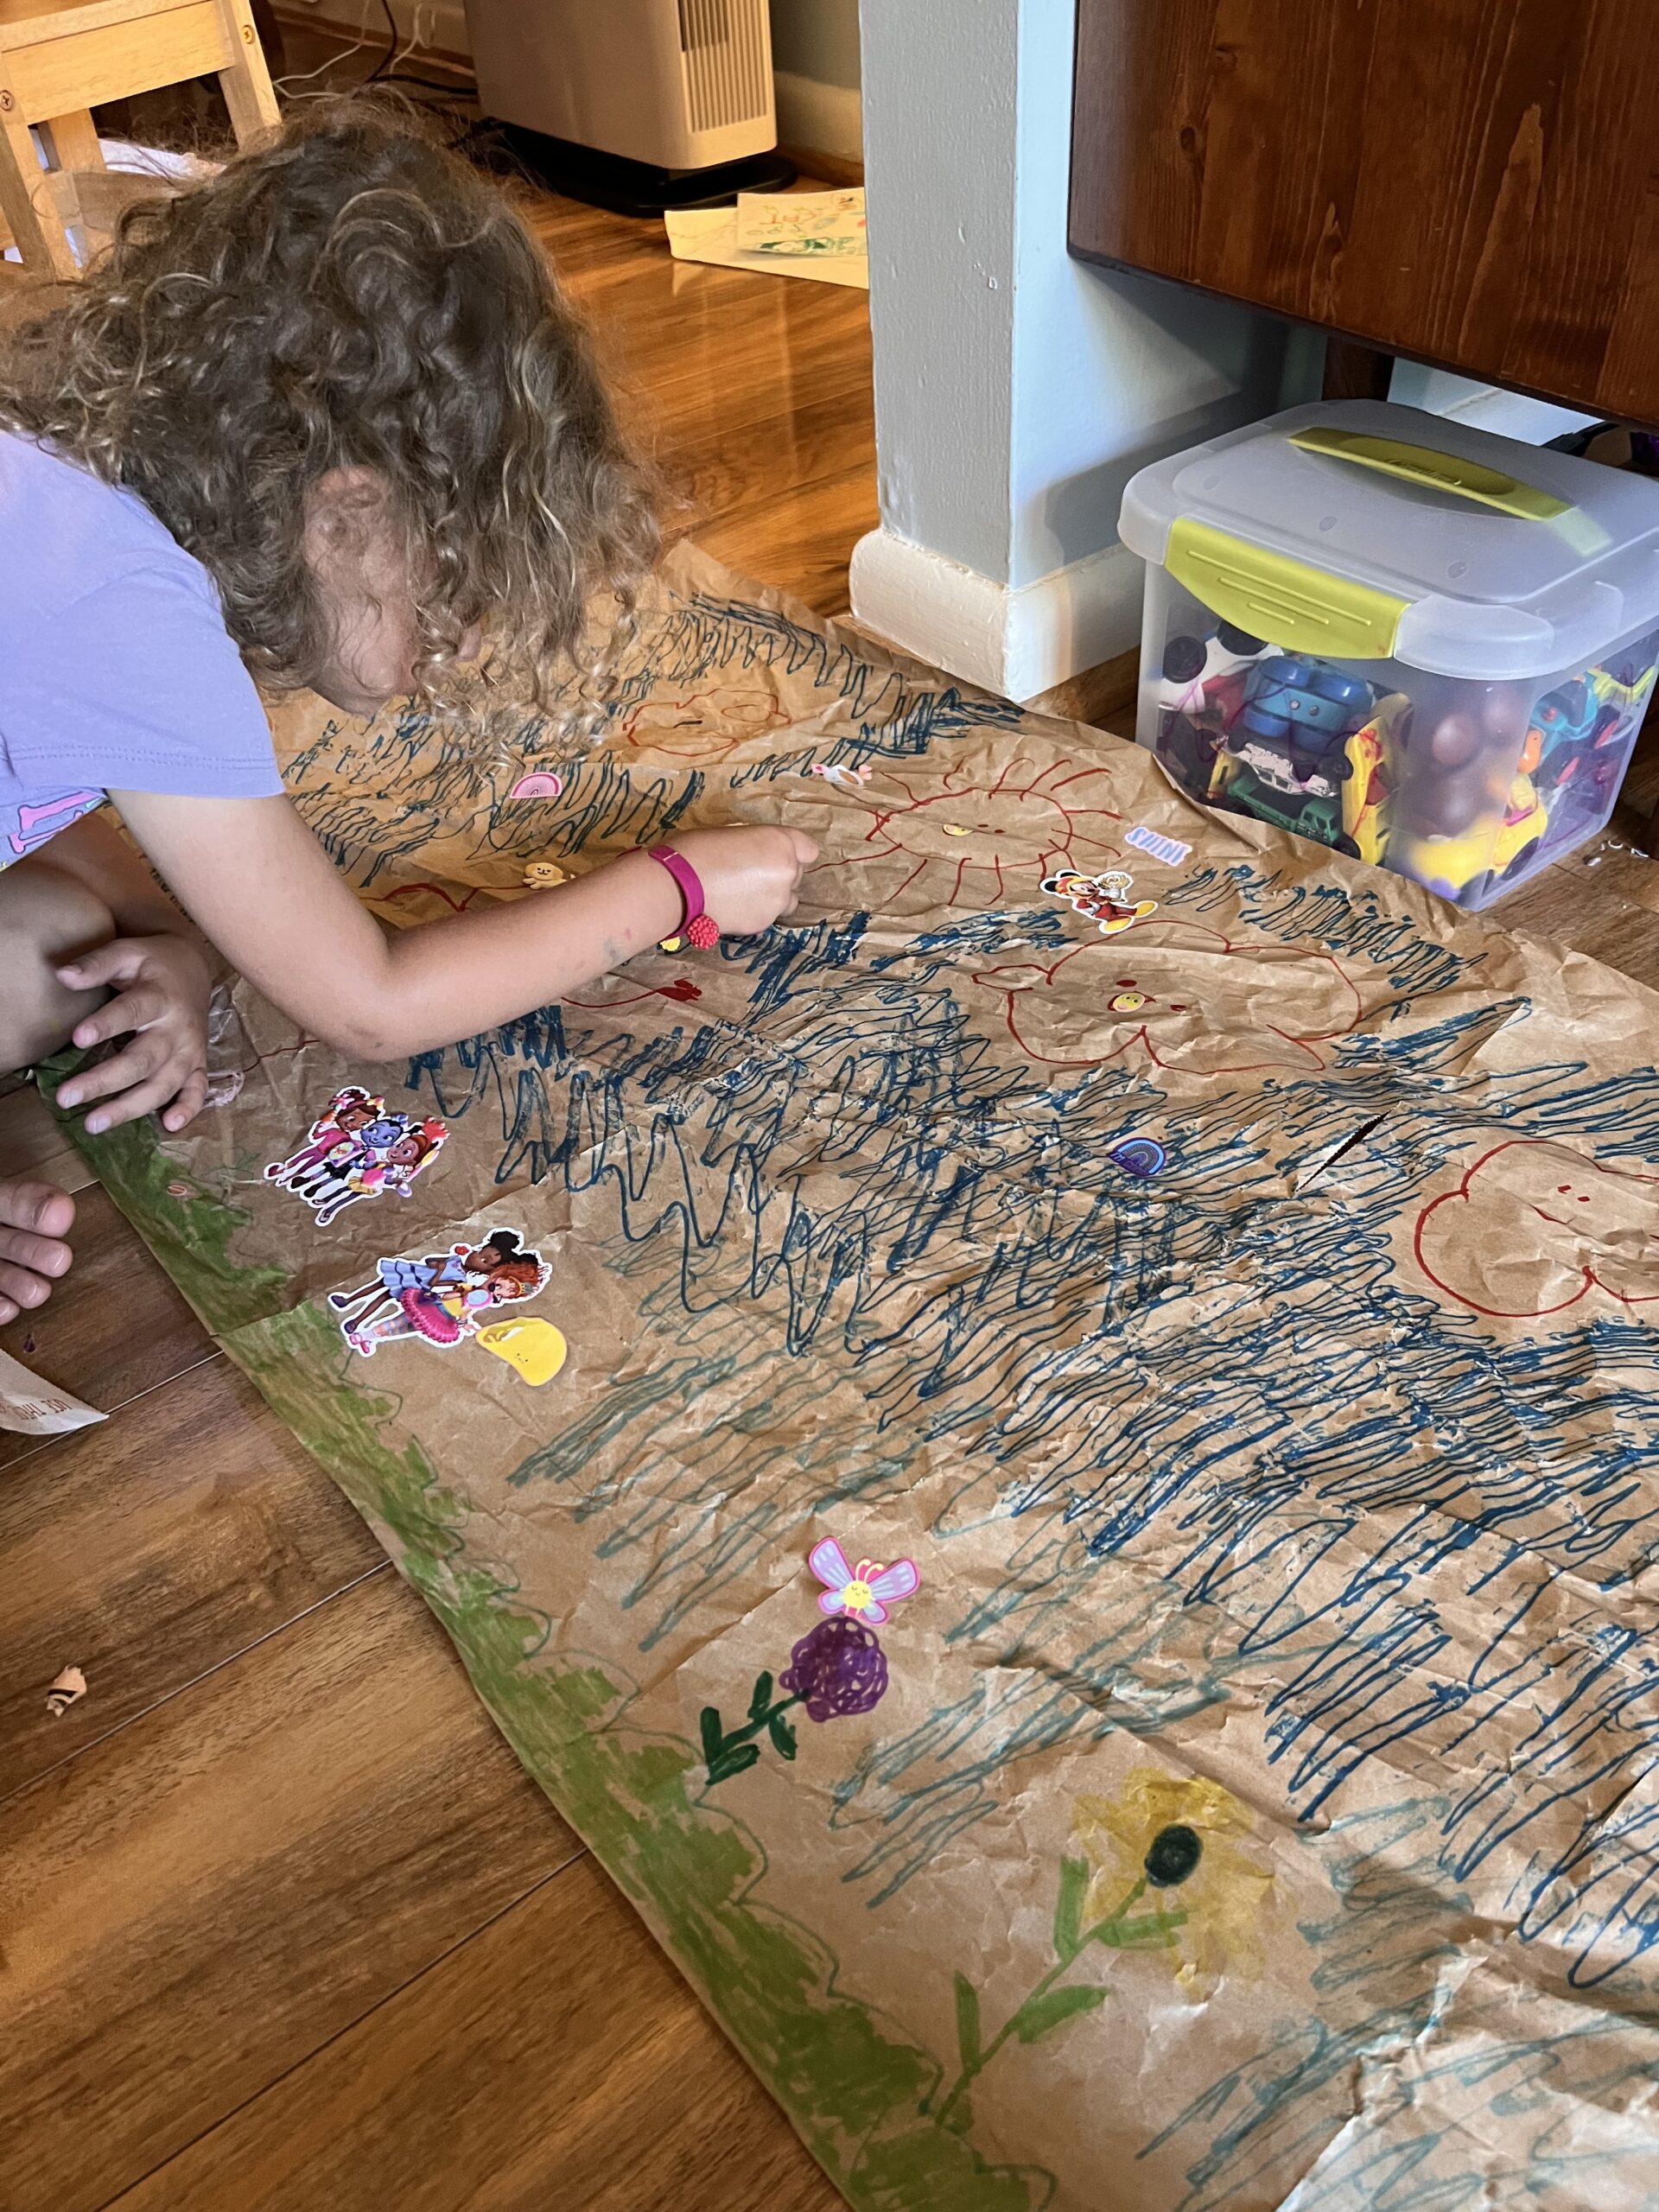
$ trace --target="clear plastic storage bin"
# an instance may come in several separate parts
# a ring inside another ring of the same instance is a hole
[[[1192,797],[1268,821],[1402,873],[1469,908],[1484,907],[1598,831],[1611,814],[1659,665],[1659,486],[1641,478],[1388,404],[1351,401],[1298,408],[1141,470],[1126,488],[1120,532],[1148,564],[1137,735]]]

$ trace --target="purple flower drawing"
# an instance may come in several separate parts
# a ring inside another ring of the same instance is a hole
[[[793,1646],[790,1668],[781,1675],[779,1687],[804,1702],[809,1719],[818,1723],[869,1713],[880,1700],[889,1685],[887,1660],[874,1631],[842,1614],[821,1623]]]
[[[781,1758],[793,1761],[798,1740],[786,1715],[792,1707],[804,1704],[809,1719],[817,1724],[867,1713],[879,1703],[888,1686],[887,1662],[873,1630],[842,1614],[822,1622],[793,1646],[791,1664],[775,1686],[782,1694],[774,1699],[772,1676],[765,1671],[756,1679],[746,1724],[728,1732],[716,1707],[704,1707],[701,1715],[701,1735],[711,1785],[754,1766],[760,1756],[760,1737],[766,1736]]]

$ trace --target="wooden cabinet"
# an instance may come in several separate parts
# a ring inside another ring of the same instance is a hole
[[[1371,345],[1606,414],[1659,424],[1659,0],[1080,0],[1070,238],[1077,255],[1156,272],[1313,322]]]

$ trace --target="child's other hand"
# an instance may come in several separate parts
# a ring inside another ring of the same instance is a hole
[[[95,1135],[162,1109],[162,1126],[171,1133],[184,1128],[200,1109],[206,1098],[207,1013],[211,977],[207,958],[195,944],[180,935],[115,939],[57,971],[60,981],[75,990],[109,987],[114,995],[74,1028],[72,1042],[84,1048],[121,1035],[131,1039],[120,1051],[60,1085],[57,1102],[68,1109],[105,1098],[112,1102],[86,1116],[86,1129]]]
[[[692,832],[675,836],[671,842],[695,868],[702,884],[707,910],[723,935],[746,936],[761,932],[794,906],[802,872],[818,857],[818,846],[803,832],[783,827],[754,825]]]

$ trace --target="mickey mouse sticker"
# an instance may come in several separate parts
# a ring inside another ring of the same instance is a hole
[[[1091,875],[1068,870],[1043,878],[1041,887],[1046,893],[1066,899],[1077,912],[1096,922],[1102,935],[1109,937],[1122,933],[1157,910],[1158,901],[1146,899],[1131,904],[1128,898],[1134,878],[1122,870],[1111,870]]]

